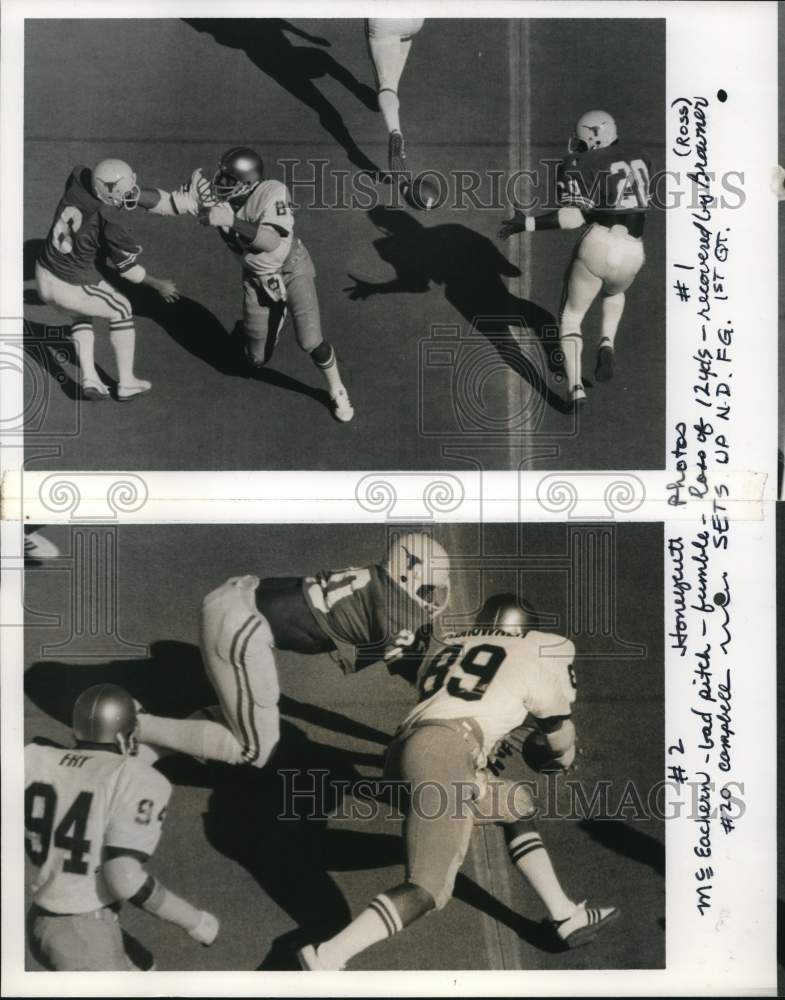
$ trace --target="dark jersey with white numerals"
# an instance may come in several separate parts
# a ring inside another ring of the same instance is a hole
[[[557,177],[559,205],[579,207],[587,220],[609,226],[618,224],[626,226],[631,235],[638,236],[642,234],[645,215],[650,203],[651,160],[641,147],[631,143],[616,142],[613,146],[568,155],[560,165]]]
[[[104,203],[92,193],[92,173],[86,166],[77,166],[68,178],[44,247],[39,258],[43,267],[62,280],[71,284],[91,284],[97,279],[96,261],[108,261],[121,274],[134,266],[142,249],[129,234],[124,225],[125,210]]]

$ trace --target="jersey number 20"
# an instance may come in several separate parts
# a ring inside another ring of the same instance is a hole
[[[478,700],[482,698],[506,656],[506,650],[502,647],[490,644],[480,644],[470,648],[458,663],[457,661],[464,649],[461,645],[448,646],[434,658],[423,679],[421,688],[424,698],[432,695],[442,687],[449,672],[450,676],[446,688],[448,694],[468,701]]]
[[[646,208],[649,203],[649,174],[645,163],[642,159],[636,158],[627,163],[626,161],[615,161],[610,166],[610,174],[617,179],[615,204],[615,208],[635,209]]]
[[[52,785],[41,782],[33,782],[25,790],[25,805],[26,850],[31,862],[37,866],[45,864],[52,845],[67,852],[63,865],[64,872],[75,874],[87,874],[88,865],[84,858],[89,852],[91,844],[85,837],[89,813],[93,798],[93,792],[80,791],[58,825],[53,830],[57,807],[57,793]]]

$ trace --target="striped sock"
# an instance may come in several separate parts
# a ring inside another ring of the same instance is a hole
[[[91,322],[84,320],[79,320],[71,325],[71,336],[74,342],[82,378],[94,381],[100,381],[94,362],[94,332]]]
[[[507,846],[512,861],[527,880],[545,905],[551,918],[555,921],[566,919],[575,912],[575,903],[566,896],[558,880],[547,852],[540,836],[535,830],[516,836]]]
[[[327,968],[336,969],[342,968],[353,957],[373,945],[400,931],[403,926],[400,916],[392,901],[383,893],[374,898],[366,909],[342,931],[327,941],[321,944],[317,950],[319,958]]]
[[[326,361],[318,361],[314,358],[314,362],[324,376],[330,395],[334,395],[342,386],[342,380],[338,369],[337,360],[334,348],[330,346],[329,356]]]
[[[136,381],[134,370],[135,340],[135,330],[133,317],[110,321],[110,339],[115,353],[118,372],[118,381],[121,386],[132,386]]]

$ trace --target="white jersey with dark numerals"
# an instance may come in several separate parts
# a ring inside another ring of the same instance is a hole
[[[511,636],[496,629],[474,628],[461,633],[443,637],[439,646],[424,664],[418,684],[421,700],[401,725],[402,729],[417,721],[470,717],[476,720],[484,733],[484,750],[487,755],[496,743],[523,722],[529,714],[539,718],[563,717],[571,715],[575,694],[573,663],[576,648],[572,642],[558,635],[532,631],[524,637]]]
[[[158,843],[171,789],[169,781],[152,767],[136,758],[105,750],[60,748],[32,743],[25,747],[25,842],[27,856],[33,867],[32,888],[34,903],[54,913],[87,913],[114,901],[103,880],[101,869],[107,850],[131,854],[143,861],[152,855]]]
[[[272,227],[281,237],[280,242],[274,250],[258,252],[247,250],[246,243],[232,232],[221,234],[230,249],[242,256],[243,266],[254,275],[266,275],[279,273],[292,247],[294,224],[293,208],[288,188],[279,180],[269,179],[260,182],[234,214],[237,219],[260,226],[264,225]],[[170,192],[158,191],[161,196],[159,203],[150,210],[154,215],[199,215],[200,211],[216,203],[212,198],[209,202],[201,200],[198,189],[199,182],[205,184],[199,169],[192,174],[190,179],[177,190]]]

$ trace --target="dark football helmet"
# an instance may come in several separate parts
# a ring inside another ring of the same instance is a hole
[[[74,705],[72,726],[75,740],[117,746],[124,752],[131,753],[135,750],[136,709],[134,701],[126,691],[117,685],[106,683],[89,687],[78,697]]]
[[[260,155],[248,147],[239,146],[227,150],[220,159],[218,169],[213,177],[211,184],[212,194],[220,201],[229,201],[241,198],[246,198],[264,178],[264,164]]]
[[[477,618],[477,624],[482,627],[498,629],[510,635],[522,637],[534,627],[535,611],[527,602],[518,598],[513,593],[503,593],[491,596],[483,606]]]

